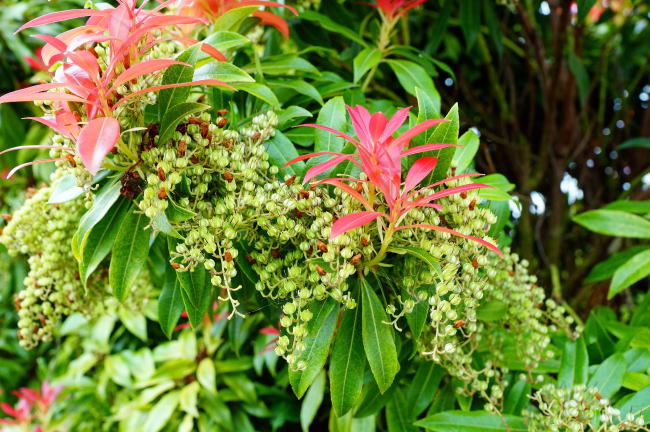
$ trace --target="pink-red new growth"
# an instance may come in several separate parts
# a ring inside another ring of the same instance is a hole
[[[347,160],[357,165],[368,180],[349,177],[329,178],[316,182],[320,184],[328,184],[344,190],[359,202],[367,210],[340,217],[331,227],[331,238],[381,218],[386,222],[384,243],[387,247],[394,231],[409,228],[428,228],[477,241],[500,254],[498,248],[485,240],[463,234],[445,227],[425,224],[409,225],[401,225],[406,214],[411,210],[419,207],[440,208],[434,201],[450,195],[491,186],[475,183],[448,188],[433,192],[433,188],[463,177],[476,176],[480,174],[464,174],[445,179],[417,189],[418,184],[432,173],[436,166],[438,157],[424,156],[415,161],[404,178],[402,171],[402,158],[412,155],[441,149],[453,145],[433,143],[409,148],[410,139],[446,120],[440,119],[431,119],[418,124],[395,138],[392,136],[407,119],[410,108],[399,109],[390,120],[382,113],[370,114],[367,109],[361,106],[351,107],[347,106],[348,110],[357,139],[339,131],[317,124],[305,124],[300,126],[319,128],[335,134],[353,144],[358,151],[353,154],[326,152],[313,153],[300,156],[290,161],[286,165],[321,155],[334,155],[331,159],[310,168],[303,179],[306,182]],[[381,194],[389,210],[385,213],[376,211],[375,207],[379,193]],[[365,186],[365,197],[358,190],[343,182],[354,182]]]
[[[61,390],[60,386],[54,387],[50,386],[48,382],[44,381],[41,386],[40,391],[27,388],[22,388],[13,392],[19,399],[14,407],[6,403],[0,404],[0,408],[11,418],[0,418],[0,424],[13,425],[19,425],[25,427],[31,426],[32,422],[46,416],[56,398]],[[33,432],[38,432],[42,430],[40,425],[37,425]]]
[[[408,11],[425,2],[427,0],[376,0],[376,4],[370,4],[370,6],[377,8],[381,13],[384,18],[388,21],[393,21],[407,13]]]
[[[180,0],[178,3],[178,10],[180,14],[192,17],[196,17],[207,18],[213,22],[230,10],[248,7],[278,7],[287,9],[297,16],[296,8],[277,2],[268,0]],[[251,14],[260,20],[262,25],[269,25],[277,29],[285,38],[289,38],[289,30],[288,25],[285,20],[270,12],[262,10],[257,10]]]
[[[173,28],[181,25],[205,22],[205,19],[176,15],[164,14],[160,11],[177,0],[164,1],[152,9],[145,9],[146,0],[137,8],[135,0],[120,0],[117,7],[100,10],[80,9],[50,13],[26,23],[18,31],[25,29],[75,18],[88,17],[86,25],[65,32],[57,36],[35,35],[46,43],[40,54],[43,63],[48,69],[58,62],[62,65],[55,70],[52,83],[37,85],[12,92],[0,97],[0,103],[30,101],[53,101],[54,113],[50,116],[33,118],[76,142],[78,155],[90,173],[96,173],[105,157],[116,145],[120,136],[120,125],[118,121],[118,107],[130,99],[141,94],[170,87],[201,84],[229,86],[219,80],[205,80],[197,82],[155,86],[124,95],[117,93],[120,87],[143,76],[158,72],[172,65],[188,65],[169,59],[153,59],[143,60],[155,44],[169,40],[191,43],[197,42],[184,37]],[[109,42],[109,54],[105,65],[100,66],[93,44]],[[75,109],[70,103],[82,104],[82,110]],[[37,161],[17,166],[13,171]],[[65,92],[51,92],[61,88]],[[71,151],[68,147],[58,150]],[[41,148],[57,148],[50,145]],[[81,113],[86,117],[83,124]]]

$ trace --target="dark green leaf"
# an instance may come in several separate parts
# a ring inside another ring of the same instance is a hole
[[[176,275],[182,288],[181,293],[191,326],[195,328],[201,323],[205,315],[208,311],[212,298],[212,288],[209,275],[203,264],[198,264],[193,270],[181,272],[176,272]]]
[[[172,85],[190,82],[193,80],[194,72],[194,65],[201,54],[200,47],[196,45],[186,49],[177,56],[176,60],[191,65],[191,67],[180,65],[173,65],[165,69],[161,83],[163,85]],[[174,106],[186,102],[191,90],[190,86],[181,86],[160,90],[157,97],[158,121],[162,120],[165,114]]]
[[[59,179],[47,203],[54,204],[63,203],[71,200],[79,196],[84,193],[84,189],[78,186],[75,174],[69,174]]]
[[[483,411],[473,411],[469,412],[457,411],[448,411],[435,414],[424,419],[417,421],[415,425],[428,430],[432,430],[438,432],[521,432],[528,431],[528,428],[521,417],[508,415],[500,416]]]
[[[256,83],[238,83],[233,85],[238,89],[242,90],[254,96],[263,101],[276,108],[280,108],[280,103],[273,91],[266,86],[262,84]]]
[[[211,107],[208,105],[192,102],[184,102],[171,106],[163,115],[160,123],[159,144],[165,145],[169,139],[173,138],[173,135],[177,127],[188,115],[203,111]]]
[[[476,41],[480,29],[481,19],[481,1],[471,0],[460,0],[460,23],[462,31],[466,41],[467,50],[471,49],[471,48]]]
[[[147,225],[149,220],[143,213],[135,213],[135,204],[127,212],[123,219],[115,239],[109,270],[109,282],[114,295],[121,301],[125,299],[148,258],[150,232],[144,229]]]
[[[578,13],[578,21],[581,22],[586,18],[589,12],[594,5],[596,1],[597,0],[579,0],[577,1]]]
[[[158,317],[161,328],[167,337],[170,338],[184,308],[181,292],[182,288],[176,274],[176,272],[169,264],[166,268],[164,282],[158,304]]]
[[[407,406],[413,418],[417,417],[429,406],[438,390],[440,383],[445,371],[441,366],[429,361],[422,361],[419,365],[417,371],[408,388],[407,401]]]
[[[639,138],[634,138],[627,140],[617,147],[617,150],[632,148],[650,148],[650,137],[637,137]]]
[[[438,111],[440,106],[440,96],[433,83],[432,79],[421,66],[411,61],[405,60],[398,60],[390,59],[386,61],[396,75],[403,88],[411,95],[416,96],[416,87],[427,93],[430,98],[434,101],[434,106],[436,106]]]
[[[417,428],[413,424],[415,419],[410,414],[409,406],[400,388],[398,388],[392,395],[392,397],[386,407],[386,421],[389,432],[408,432],[417,431]]]
[[[531,392],[531,385],[527,380],[516,379],[516,381],[509,389],[506,394],[503,413],[516,415],[520,414],[529,403],[529,396]]]
[[[120,196],[120,191],[121,185],[120,180],[116,178],[103,186],[97,193],[90,209],[81,217],[77,231],[73,239],[72,249],[77,259],[80,259],[80,253],[82,249],[82,245],[86,237],[92,228],[103,218]]]
[[[278,131],[276,131],[275,135],[265,143],[266,148],[269,155],[270,162],[280,168],[280,173],[284,173],[290,175],[302,175],[305,169],[305,165],[304,162],[300,161],[283,168],[283,165],[294,158],[298,157],[298,153],[293,144],[285,135]]]
[[[401,247],[390,247],[389,252],[400,254],[408,254],[420,260],[428,265],[439,275],[443,272],[442,271],[439,261],[432,255],[427,251],[421,248],[410,246],[405,246]]]
[[[568,56],[568,66],[576,81],[579,96],[581,104],[585,104],[587,96],[589,91],[590,83],[589,77],[586,69],[579,57],[574,53],[570,52]]]
[[[634,246],[621,252],[618,252],[612,255],[606,260],[597,264],[592,269],[586,277],[584,281],[586,283],[590,283],[597,282],[611,278],[616,270],[633,256],[639,253],[650,249],[650,246],[643,246]]]
[[[371,284],[364,277],[361,281],[362,309],[362,334],[365,353],[371,370],[381,392],[385,392],[391,385],[400,367],[397,357],[397,353],[394,340],[394,330],[390,324],[385,324],[389,321],[385,311]]]
[[[436,126],[428,135],[426,139],[426,143],[438,143],[457,144],[458,139],[459,127],[458,106],[456,103],[450,110],[446,117],[447,121]],[[455,151],[455,147],[449,147],[434,152],[424,153],[422,155],[438,156],[438,162],[435,169],[425,181],[425,184],[430,184],[440,180],[446,177]],[[418,115],[418,121],[420,122],[427,119],[421,119]]]
[[[344,98],[339,96],[328,100],[320,111],[317,119],[317,123],[331,128],[337,130],[343,130],[347,122]],[[319,129],[314,129],[313,133],[315,145],[314,152],[342,152],[345,142],[343,138],[338,137],[333,133]],[[332,158],[332,155],[324,155],[313,158],[308,161],[308,166],[313,166]],[[327,177],[327,171],[323,174]]]
[[[325,384],[325,372],[321,371],[317,376],[314,382],[309,388],[301,405],[300,416],[300,421],[303,432],[308,432],[311,425],[324,398]]]
[[[364,46],[367,44],[362,37],[355,31],[349,28],[348,26],[337,23],[327,16],[310,10],[301,11],[300,18],[302,19],[315,22],[327,30],[341,35]]]
[[[558,384],[560,387],[569,388],[575,385],[585,384],[587,380],[589,361],[587,349],[584,338],[580,337],[575,341],[566,340],[562,353],[560,369],[558,376]]]
[[[624,374],[625,374],[627,365],[626,364],[625,359],[622,353],[616,353],[607,359],[601,364],[598,367],[591,378],[588,383],[588,387],[595,387],[602,397],[609,399],[622,387]]]

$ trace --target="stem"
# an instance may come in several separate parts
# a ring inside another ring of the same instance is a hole
[[[381,26],[380,31],[379,39],[377,44],[377,48],[380,53],[380,60],[372,67],[365,80],[360,90],[365,94],[379,66],[383,60],[386,54],[388,47],[390,43],[390,34],[395,24],[395,21],[389,21],[384,19]]]
[[[371,268],[377,265],[382,261],[386,254],[389,246],[391,242],[394,231],[394,226],[391,222],[391,224],[385,232],[385,236],[380,249],[375,257],[369,262],[366,266]]]

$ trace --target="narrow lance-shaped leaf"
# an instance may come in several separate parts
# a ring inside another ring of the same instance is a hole
[[[171,338],[172,333],[180,317],[184,307],[181,292],[182,288],[178,279],[176,276],[176,272],[171,266],[167,266],[165,272],[165,277],[163,287],[159,298],[158,307],[158,315],[161,328],[167,337]]]
[[[109,117],[102,117],[93,120],[83,127],[77,140],[77,147],[79,155],[87,170],[93,175],[98,172],[102,162],[106,156],[115,146],[119,138],[120,132],[120,127],[119,123],[115,118]]]
[[[383,215],[383,213],[370,211],[364,211],[347,215],[340,218],[332,225],[330,238],[332,239],[343,233],[364,225],[375,220]]]

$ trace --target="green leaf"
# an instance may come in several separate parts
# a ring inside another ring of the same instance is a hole
[[[121,195],[120,194],[121,183],[117,177],[102,187],[95,196],[92,206],[80,219],[78,228],[73,239],[73,251],[81,252],[83,243],[92,228],[103,219],[106,214]],[[80,260],[80,255],[75,254],[76,258]]]
[[[522,412],[529,403],[529,396],[531,393],[531,384],[525,380],[517,379],[515,383],[511,386],[506,395],[504,402],[504,407],[503,414],[512,414],[516,415]]]
[[[317,118],[317,124],[329,127],[336,130],[343,130],[347,122],[345,104],[343,97],[339,96],[329,100],[321,109]],[[342,152],[345,144],[345,139],[336,136],[334,133],[319,129],[313,129],[314,139],[314,152]],[[330,155],[322,155],[309,160],[307,166],[314,166],[333,157]],[[323,173],[326,177],[330,170]]]
[[[174,223],[183,222],[197,216],[197,214],[187,209],[181,207],[175,203],[172,199],[168,199],[169,205],[165,212],[168,220],[169,221]]]
[[[595,387],[600,394],[605,398],[609,399],[622,387],[624,374],[625,374],[627,366],[623,354],[619,352],[611,356],[598,366],[588,383],[588,387]]]
[[[202,359],[197,368],[196,375],[197,379],[202,386],[209,392],[213,394],[217,392],[216,385],[216,371],[215,366],[213,360],[209,357]]]
[[[126,329],[141,340],[145,342],[147,341],[147,324],[146,317],[142,313],[128,309],[125,307],[120,307],[118,310],[118,316]]]
[[[300,421],[303,432],[308,432],[311,425],[324,398],[325,384],[326,379],[325,376],[325,372],[324,370],[319,373],[307,392],[303,401],[302,401],[300,413]]]
[[[636,254],[620,266],[614,273],[608,295],[608,299],[610,299],[615,295],[622,291],[631,285],[645,278],[650,275],[650,250],[645,250]]]
[[[195,81],[210,79],[214,79],[229,83],[244,83],[248,82],[251,83],[256,81],[247,73],[233,64],[226,62],[211,62],[197,68],[194,72],[193,79]]]
[[[361,339],[362,331],[361,304],[354,309],[345,311],[338,329],[338,333],[334,343],[329,368],[330,390],[332,405],[338,417],[345,415],[355,404],[360,397],[363,385],[363,379],[365,372],[365,361],[363,347],[363,343]]]
[[[425,429],[440,432],[522,432],[529,430],[522,418],[517,416],[505,415],[503,417],[483,411],[472,411],[468,412],[458,411],[448,411],[438,413],[416,422],[415,425]]]
[[[650,376],[644,373],[633,372],[627,371],[623,378],[623,387],[634,391],[638,391],[646,387],[650,386]]]
[[[625,141],[620,145],[615,149],[620,150],[631,148],[646,148],[650,149],[650,137],[639,137],[633,138]]]
[[[170,223],[166,213],[162,213],[162,214],[155,216],[152,221],[152,227],[155,233],[160,232],[168,236],[176,238],[181,240],[182,237],[177,231]]]
[[[234,85],[237,89],[242,90],[254,96],[263,101],[276,108],[280,108],[280,103],[273,91],[266,86],[262,84],[256,83],[238,83]]]
[[[463,174],[471,164],[479,148],[480,142],[479,137],[471,130],[469,130],[461,136],[458,143],[463,146],[455,149],[454,155],[452,159],[452,166],[456,167],[456,174]]]
[[[401,247],[390,247],[389,252],[400,254],[408,254],[418,259],[427,264],[435,270],[438,275],[442,274],[442,270],[439,261],[432,255],[427,251],[421,248],[410,246],[405,246]]]
[[[80,279],[85,285],[89,277],[95,270],[108,254],[111,250],[115,241],[118,232],[128,212],[132,210],[131,203],[127,198],[121,197],[112,207],[109,213],[104,217],[94,226],[90,230],[82,243],[80,252],[79,269]]]
[[[415,418],[421,414],[431,403],[439,387],[442,378],[445,373],[444,369],[435,363],[428,361],[421,361],[415,375],[411,381],[409,386],[406,400],[408,409],[412,417]]]
[[[589,12],[594,5],[596,1],[597,0],[579,0],[577,1],[578,13],[578,21],[581,22],[586,18]]]
[[[166,144],[168,140],[172,138],[177,126],[189,115],[194,113],[203,111],[210,108],[209,105],[193,102],[184,102],[171,106],[163,115],[160,124],[159,143],[162,145]]]
[[[569,388],[575,385],[586,384],[588,375],[589,359],[585,339],[581,337],[575,341],[567,340],[564,345],[558,377],[558,386],[565,388]]]
[[[647,424],[650,417],[650,387],[646,387],[621,404],[617,404],[616,407],[620,410],[621,418],[625,418],[628,413],[632,413],[640,415],[645,419]]]
[[[176,271],[172,267],[168,265],[165,271],[165,277],[164,282],[158,303],[158,321],[165,335],[170,339],[174,328],[175,328],[184,308],[181,291],[182,289],[180,282],[176,275]]]
[[[569,52],[568,59],[568,65],[571,72],[576,80],[578,91],[579,98],[582,105],[584,105],[586,101],[588,95],[590,83],[589,77],[586,69],[579,57],[573,52]]]
[[[357,417],[365,417],[373,415],[379,412],[390,400],[394,391],[397,389],[398,385],[395,383],[389,387],[389,389],[382,394],[379,389],[375,380],[371,380],[365,384],[363,389],[361,401],[357,409],[354,414]],[[348,413],[349,416],[352,413]]]
[[[148,413],[147,417],[142,428],[144,432],[157,432],[163,429],[168,422],[175,411],[179,401],[179,391],[175,391],[168,393],[159,400]]]
[[[296,71],[315,74],[319,74],[318,69],[308,61],[295,55],[283,55],[281,56],[275,56],[271,59],[266,59],[261,62],[261,69],[264,74],[275,75],[290,75]],[[245,68],[246,71],[250,73],[256,71],[256,67],[251,65]]]
[[[386,407],[386,421],[389,432],[417,432],[417,428],[413,424],[415,418],[410,415],[409,406],[400,389],[398,388],[393,394],[391,399]]]
[[[388,318],[382,305],[373,288],[365,278],[361,280],[362,308],[362,331],[363,345],[370,368],[381,393],[385,392],[391,385],[400,367],[397,357],[397,353],[394,340],[394,332],[392,326],[388,323]]]
[[[641,238],[645,239],[650,238],[650,222],[642,217],[622,211],[601,209],[599,210],[593,210],[582,213],[573,218],[574,222],[596,233],[613,236],[631,238]]]
[[[460,0],[460,11],[459,16],[461,28],[466,41],[466,47],[468,52],[476,41],[480,29],[481,19],[481,6],[482,2],[474,0]]]
[[[373,47],[368,47],[359,52],[355,57],[353,61],[354,75],[353,82],[357,82],[371,69],[378,65],[382,58],[381,52],[377,48]]]
[[[356,42],[363,46],[366,46],[366,42],[358,33],[347,26],[338,23],[334,21],[328,16],[312,11],[307,10],[300,13],[300,18],[304,20],[312,21],[317,23],[325,29],[345,37],[352,41]]]
[[[252,13],[259,9],[256,5],[249,7],[244,7],[231,9],[219,15],[219,16],[212,26],[212,31],[237,31],[246,18],[250,17]]]
[[[426,143],[438,143],[457,144],[458,140],[459,127],[458,106],[456,103],[450,110],[445,118],[447,121],[436,126],[430,133],[426,133]],[[438,156],[438,162],[434,170],[423,184],[431,184],[445,178],[450,167],[455,150],[453,146],[432,152],[424,153],[422,155]],[[421,119],[419,114],[418,123],[427,119]]]
[[[432,79],[422,67],[416,63],[406,60],[398,60],[390,59],[386,61],[396,75],[403,88],[411,95],[416,96],[416,87],[427,93],[439,110],[440,102],[440,96],[433,83]]]
[[[222,52],[227,50],[240,47],[252,43],[249,39],[239,33],[228,31],[217,31],[206,38],[201,42],[208,44]],[[200,58],[212,58],[206,53],[201,52]]]
[[[585,283],[590,283],[602,281],[611,278],[617,269],[632,257],[639,253],[650,249],[650,245],[640,245],[638,246],[634,246],[623,251],[615,253],[605,260],[595,265],[591,270],[584,280]]]
[[[170,85],[192,82],[194,74],[194,66],[197,60],[202,54],[198,45],[194,45],[181,52],[176,58],[176,60],[191,65],[191,67],[180,65],[173,65],[165,69],[161,83],[163,85]],[[174,106],[186,102],[192,88],[188,86],[179,86],[158,91],[157,102],[158,113],[157,117],[159,121],[163,119],[164,115]]]
[[[641,214],[650,214],[650,200],[640,201],[620,200],[611,202],[603,207],[604,209],[625,211],[625,212]]]
[[[293,144],[283,133],[276,131],[275,135],[272,138],[265,142],[266,149],[269,156],[269,161],[274,165],[280,168],[280,173],[290,175],[302,175],[305,169],[305,165],[303,161],[300,161],[283,168],[284,164],[293,159],[299,156],[298,153]]]
[[[298,106],[293,105],[288,107],[281,111],[278,115],[278,129],[283,130],[295,125],[305,118],[312,117],[312,114],[307,110],[303,108]]]
[[[270,86],[290,89],[298,93],[306,96],[316,101],[322,106],[324,102],[320,93],[317,88],[303,80],[267,80],[267,82]],[[311,118],[311,112],[309,116]]]
[[[147,225],[149,220],[143,213],[134,213],[135,205],[130,209],[128,210],[116,235],[109,270],[109,282],[115,297],[121,301],[125,299],[139,274],[147,261],[149,248],[149,239],[150,235],[149,231],[144,229]]]
[[[75,174],[68,174],[57,181],[56,185],[48,200],[48,203],[53,204],[63,203],[74,199],[84,193],[84,189],[78,186]]]
[[[301,398],[320,372],[326,361],[336,325],[336,321],[338,314],[338,308],[334,299],[328,298],[328,300],[315,303],[311,309],[313,314],[313,318],[308,324],[307,335],[304,339],[306,347],[300,356],[298,360],[304,362],[306,366],[305,369],[296,371],[289,370],[289,381],[296,396]]]
[[[503,45],[502,36],[498,20],[496,9],[497,4],[494,2],[488,2],[482,2],[483,10],[483,16],[486,24],[488,28],[488,32],[491,39],[494,45],[498,55],[500,59],[503,54]]]
[[[486,302],[480,306],[477,310],[477,318],[482,321],[496,321],[500,320],[504,318],[508,311],[508,305],[503,302],[495,300],[491,300]]]
[[[203,264],[199,264],[192,270],[181,272],[176,272],[176,275],[182,288],[181,293],[191,326],[195,328],[201,323],[211,304],[212,294],[212,287],[209,279],[209,275]]]

